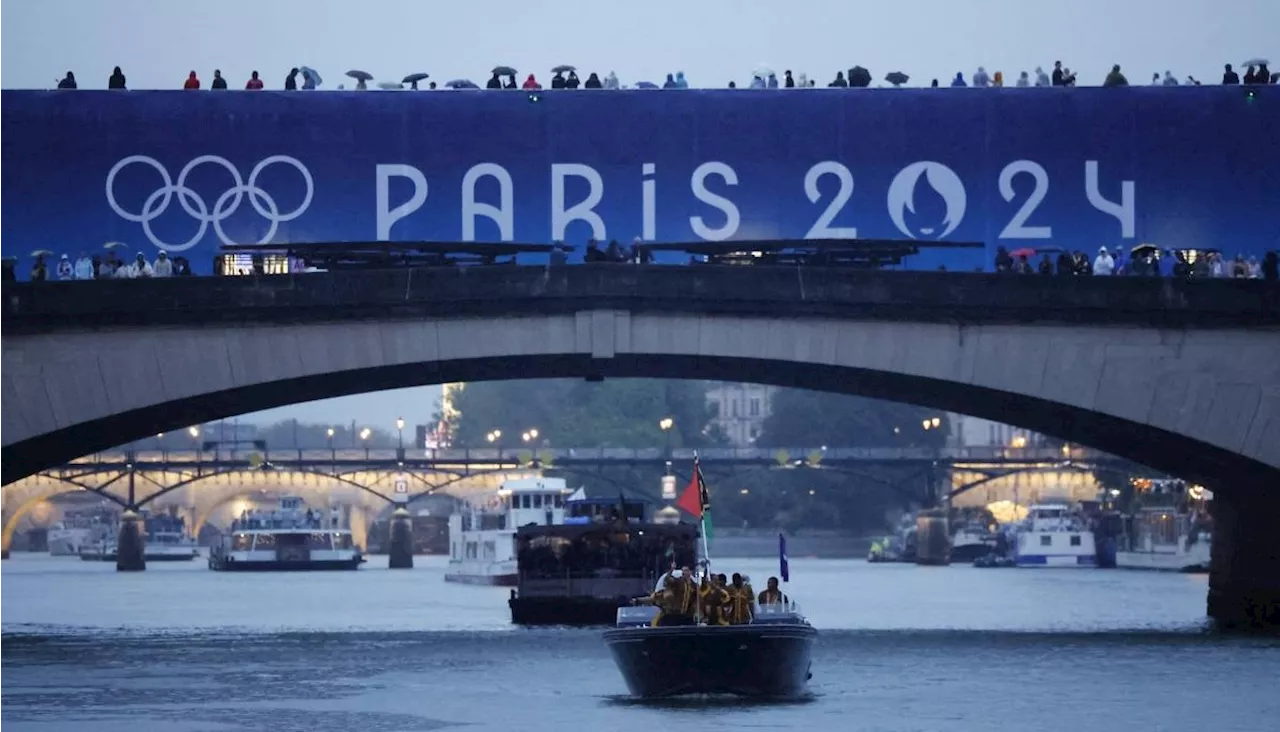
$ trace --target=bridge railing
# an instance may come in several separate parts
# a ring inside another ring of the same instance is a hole
[[[780,448],[669,448],[551,447],[534,449],[529,447],[422,449],[347,448],[273,449],[232,448],[172,450],[111,450],[79,458],[71,464],[161,464],[242,461],[248,464],[265,459],[275,463],[345,463],[467,465],[485,464],[518,466],[535,462],[552,467],[557,463],[625,464],[670,462],[677,467],[690,464],[696,455],[702,463],[748,463],[784,466],[821,465],[825,463],[927,461],[964,462],[1088,462],[1108,455],[1098,451],[1078,446],[1054,447],[820,447]]]

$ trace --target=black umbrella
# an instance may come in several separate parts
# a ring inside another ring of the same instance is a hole
[[[403,78],[401,83],[411,85],[411,89],[418,90],[418,83],[423,80],[429,77],[429,74],[422,72],[410,74]]]
[[[350,70],[345,74],[349,77],[365,82],[370,81],[374,78],[372,74],[368,72],[360,70]]]
[[[552,68],[550,72],[554,73],[576,72],[576,67],[571,65],[559,65]]]
[[[905,83],[909,80],[909,76],[907,74],[897,71],[889,73],[884,80],[896,87]]]
[[[493,68],[492,73],[499,75],[513,76],[517,74],[517,70],[513,67],[500,65]]]
[[[872,80],[870,73],[866,68],[859,66],[855,66],[849,70],[848,78],[847,80],[850,87],[868,87]]]

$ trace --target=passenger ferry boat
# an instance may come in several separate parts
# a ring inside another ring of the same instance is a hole
[[[674,566],[693,566],[696,560],[697,528],[680,522],[678,511],[661,511],[654,517],[647,516],[648,505],[641,501],[629,501],[621,495],[616,498],[588,498],[584,497],[565,500],[563,523],[520,526],[516,531],[517,589],[512,591],[509,603],[513,623],[527,625],[607,625],[615,621],[619,607],[628,606],[634,597],[648,594],[662,576]]]
[[[179,561],[191,561],[200,555],[198,545],[188,534],[183,519],[165,514],[152,515],[144,511],[142,515],[144,528],[144,562]],[[98,531],[98,538],[80,549],[79,555],[82,560],[112,562],[117,560],[117,544],[118,526],[105,526]]]
[[[969,522],[960,526],[952,535],[951,560],[955,562],[971,562],[992,553],[995,549],[997,544],[996,537],[988,531],[986,527],[976,522]]]
[[[1065,567],[1092,568],[1096,566],[1097,560],[1094,536],[1080,517],[1072,513],[1067,505],[1056,504],[1031,505],[1027,518],[1015,527],[1014,556],[1015,564],[1019,567]]]
[[[82,550],[100,542],[113,528],[114,512],[104,507],[100,507],[90,510],[65,510],[62,520],[50,526],[46,534],[49,553],[54,556],[78,556]]]
[[[450,559],[445,576],[445,581],[481,585],[516,586],[518,577],[515,544],[516,527],[528,525],[555,525],[563,522],[565,496],[568,491],[564,480],[557,478],[524,478],[504,481],[495,494],[466,504],[463,510],[450,517],[449,526]]]
[[[326,521],[324,513],[308,510],[300,497],[285,497],[280,499],[277,510],[267,513],[252,513],[233,522],[231,531],[223,535],[211,549],[208,568],[217,571],[301,571],[356,570],[364,560],[360,549],[354,545],[351,529],[339,525],[335,515]]]
[[[1212,529],[1206,503],[1212,499],[1212,493],[1198,486],[1188,486],[1181,480],[1150,481],[1141,498],[1146,506],[1132,515],[1124,517],[1116,554],[1116,566],[1120,568],[1190,572],[1207,572],[1209,568]]]

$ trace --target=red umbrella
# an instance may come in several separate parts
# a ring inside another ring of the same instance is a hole
[[[1029,259],[1034,258],[1036,254],[1036,249],[1029,247],[1023,247],[1010,252],[1010,256],[1015,259],[1025,256]]]

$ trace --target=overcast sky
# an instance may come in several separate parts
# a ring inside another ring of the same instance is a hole
[[[1058,59],[1078,71],[1081,84],[1099,84],[1112,64],[1120,62],[1132,83],[1145,83],[1153,72],[1173,71],[1181,80],[1191,74],[1209,83],[1219,82],[1222,64],[1273,53],[1280,44],[1280,0],[875,0],[658,0],[577,4],[539,0],[378,0],[217,0],[209,3],[166,0],[5,0],[0,8],[0,87],[49,88],[66,70],[74,70],[82,88],[104,88],[113,65],[123,66],[131,88],[178,88],[192,68],[207,82],[218,67],[234,87],[242,86],[252,69],[260,70],[269,88],[279,88],[289,67],[304,64],[317,68],[332,89],[350,68],[366,69],[381,81],[424,70],[440,81],[465,76],[481,82],[496,62],[544,74],[554,64],[573,63],[583,70],[616,71],[625,83],[661,79],[669,72],[684,70],[693,86],[723,87],[731,78],[743,84],[757,64],[803,71],[824,85],[837,69],[863,64],[878,78],[897,69],[912,75],[912,85],[974,71],[979,64],[1012,77]],[[268,412],[262,419],[296,417],[304,421],[390,425],[401,415],[412,424],[427,421],[440,389],[422,388],[330,400]]]

